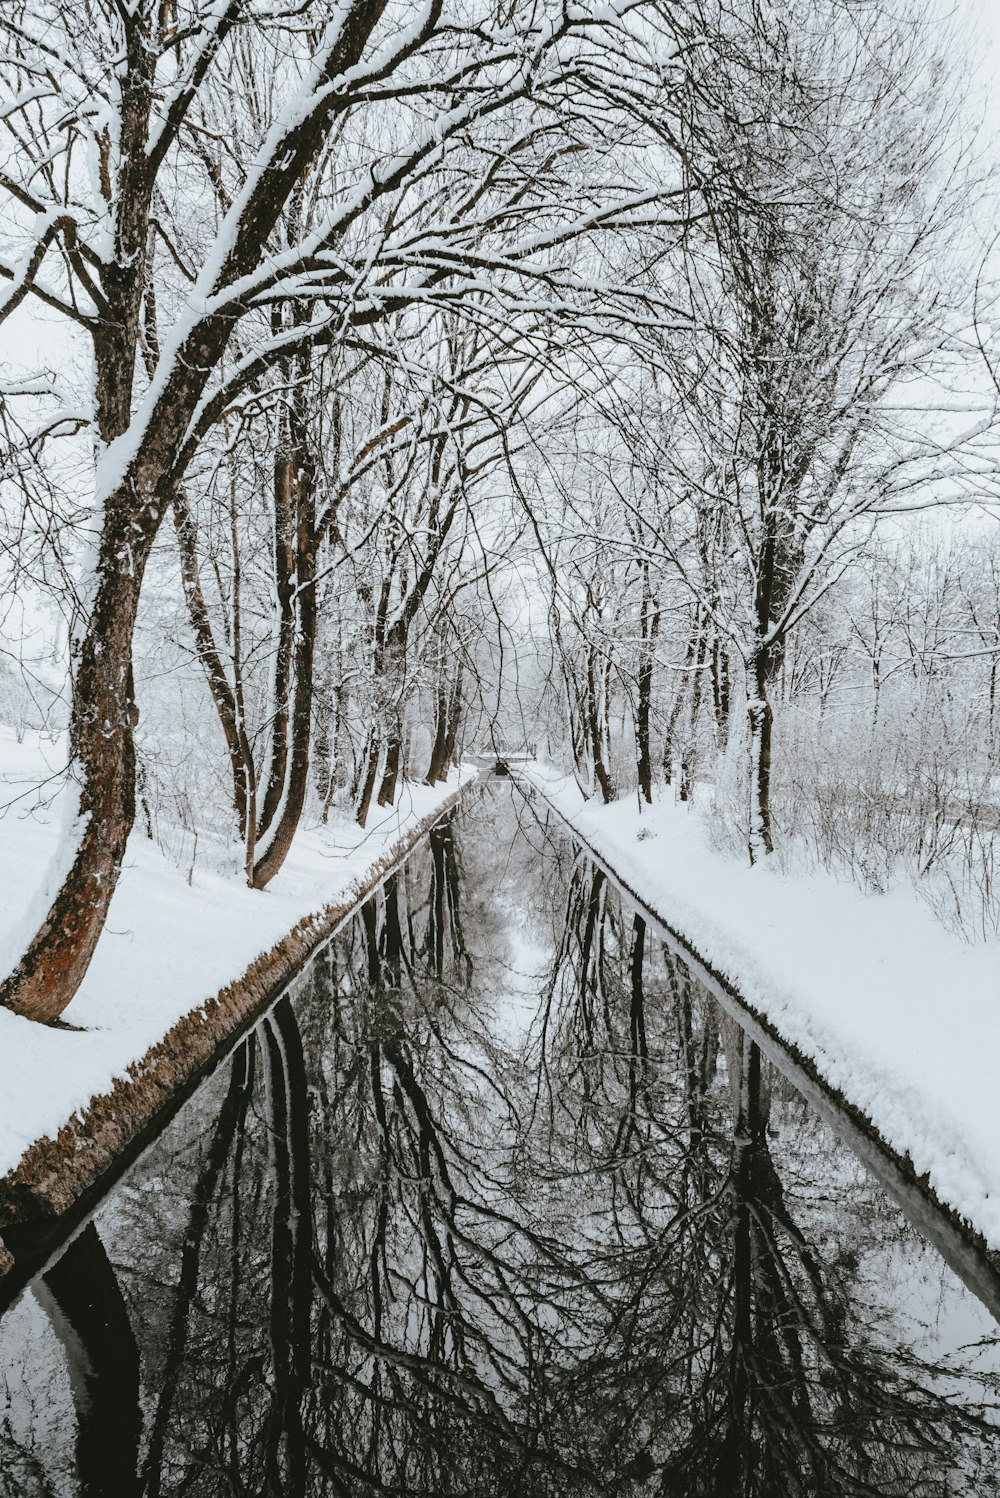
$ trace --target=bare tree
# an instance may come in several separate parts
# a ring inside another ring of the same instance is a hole
[[[794,6],[758,37],[761,81],[768,89],[768,107],[720,130],[719,148],[737,161],[749,194],[709,194],[713,242],[686,270],[695,332],[664,346],[662,445],[650,468],[666,495],[658,540],[722,646],[740,656],[746,673],[750,788],[747,836],[751,862],[771,851],[772,698],[792,629],[866,546],[877,514],[906,507],[911,495],[927,504],[932,483],[990,455],[950,462],[950,455],[988,434],[994,415],[991,403],[947,437],[915,431],[897,408],[905,382],[948,368],[962,315],[950,281],[943,240],[961,223],[959,145],[949,132],[953,105],[937,88],[914,100],[911,81],[922,37],[872,7],[847,18],[834,9],[801,34]]]
[[[7,315],[31,297],[61,313],[88,335],[94,354],[93,420],[96,455],[92,539],[73,650],[72,785],[65,835],[24,938],[23,956],[0,990],[0,1002],[28,1016],[51,1021],[61,1013],[86,971],[112,896],[134,816],[136,703],[131,646],[146,566],[161,523],[208,433],[261,380],[311,349],[331,347],[418,300],[453,301],[489,270],[536,298],[540,281],[570,309],[581,288],[558,250],[572,236],[607,223],[659,215],[678,191],[630,177],[587,113],[585,97],[605,99],[611,86],[592,56],[603,31],[582,14],[533,4],[453,16],[436,0],[418,9],[358,1],[335,15],[284,16],[248,0],[205,0],[180,12],[145,1],[130,8],[94,0],[76,8],[50,0],[4,8],[2,73],[13,103],[1,122],[14,154],[0,181],[15,214],[21,252],[5,267]],[[568,208],[559,204],[563,159],[583,147],[596,171]],[[323,182],[322,204],[308,227],[285,210],[310,172]],[[442,215],[439,195],[458,153],[469,185]],[[679,43],[665,30],[651,77],[674,65]],[[253,84],[264,58],[274,59],[267,89]],[[160,334],[165,302],[174,314],[169,332]],[[240,81],[236,92],[222,87],[227,72]]]

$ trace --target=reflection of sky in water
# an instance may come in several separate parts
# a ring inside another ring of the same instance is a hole
[[[772,1148],[788,1162],[788,1177],[793,1176],[796,1209],[802,1229],[830,1253],[832,1245],[850,1237],[857,1251],[856,1295],[872,1308],[874,1322],[886,1340],[900,1342],[933,1363],[957,1357],[975,1367],[1000,1373],[1000,1330],[990,1312],[961,1282],[933,1247],[916,1233],[905,1216],[870,1177],[860,1163],[810,1111],[799,1108],[793,1125],[779,1129]],[[981,1340],[987,1345],[973,1351]]]
[[[5,1498],[20,1498],[33,1492],[31,1483],[32,1454],[39,1454],[46,1474],[58,1493],[62,1484],[70,1491],[75,1430],[69,1360],[45,1306],[49,1299],[42,1290],[36,1295],[29,1291],[22,1295],[0,1323],[0,1432],[0,1493]],[[11,1451],[28,1453],[27,1460],[11,1459]]]
[[[529,1029],[537,1009],[539,989],[543,981],[550,954],[539,944],[517,933],[511,932],[505,962],[497,961],[496,984],[493,1013],[496,1021],[498,1037],[510,1045],[516,1045]]]
[[[115,1498],[137,1491],[120,1475],[149,1460],[165,1493],[221,1494],[235,1466],[246,1492],[607,1493],[743,1493],[738,1467],[782,1446],[768,1398],[788,1403],[788,1427],[836,1447],[838,1397],[875,1454],[869,1490],[834,1472],[823,1492],[912,1492],[905,1476],[887,1477],[861,1411],[835,1392],[844,1379],[906,1433],[906,1387],[940,1388],[974,1407],[984,1393],[972,1374],[1000,1368],[995,1345],[978,1355],[964,1349],[997,1331],[991,1317],[803,1101],[652,941],[637,942],[633,914],[508,785],[471,796],[454,841],[441,835],[412,859],[398,885],[299,980],[294,1013],[284,1005],[239,1062],[204,1086],[97,1216],[97,1228],[74,1249],[87,1273],[25,1295],[0,1324],[1,1498],[79,1491],[69,1476],[79,1411],[91,1443],[80,1463],[99,1463],[127,1442],[131,1337],[138,1343],[143,1429],[117,1457]],[[996,1466],[964,1486],[947,1469],[974,1459],[964,1431],[927,1477],[926,1493],[994,1492]],[[742,1399],[753,1438],[742,1455],[721,1438]],[[79,1297],[100,1280],[105,1286],[96,1319]],[[803,1492],[790,1466],[782,1492]]]

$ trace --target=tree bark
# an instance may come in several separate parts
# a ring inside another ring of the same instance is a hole
[[[449,685],[443,659],[439,671],[436,699],[435,735],[425,784],[434,785],[445,779],[451,766],[455,760],[458,732],[461,713],[461,698],[463,678],[463,664],[459,661],[454,681]]]
[[[363,829],[366,824],[379,775],[379,768],[382,757],[382,744],[374,726],[369,733],[364,760],[364,772],[358,799],[356,818],[358,825]]]
[[[641,624],[642,638],[640,664],[637,686],[636,730],[638,787],[642,797],[648,804],[652,804],[651,711],[655,651],[660,621],[659,609],[653,607],[648,580],[648,566],[644,571],[643,604]]]
[[[731,693],[728,654],[724,643],[716,635],[713,640],[711,665],[712,675],[713,704],[716,726],[716,741],[719,749],[724,749],[728,740]]]
[[[79,646],[70,722],[70,747],[77,785],[77,815],[74,828],[67,831],[60,887],[15,969],[0,986],[0,1003],[27,1018],[52,1024],[66,1007],[87,971],[116,886],[135,814],[135,754],[133,732],[137,719],[132,670],[132,643],[142,577],[164,506],[155,498],[139,507],[129,486],[108,499],[99,553],[93,606]]]
[[[402,726],[397,722],[393,727],[387,746],[385,765],[377,799],[378,805],[383,807],[392,805],[395,797],[402,756]]]
[[[773,845],[770,803],[772,724],[772,711],[768,697],[768,669],[766,651],[760,649],[754,661],[752,680],[754,693],[748,700],[748,717],[750,737],[750,799],[748,848],[751,865],[773,852]]]
[[[308,452],[304,425],[293,431],[294,477],[294,536],[290,599],[294,636],[291,669],[294,685],[290,724],[286,707],[283,714],[288,751],[281,758],[281,778],[276,805],[269,821],[260,823],[256,845],[263,848],[253,868],[253,887],[264,888],[282,867],[300,822],[309,786],[316,633],[317,629],[315,487],[315,467]],[[277,774],[276,761],[272,756],[272,775]]]
[[[278,631],[275,658],[272,703],[270,768],[258,825],[258,837],[266,832],[278,811],[284,792],[288,769],[290,709],[295,641],[295,566],[293,550],[294,523],[292,491],[296,481],[294,467],[298,457],[289,445],[277,454],[274,467],[274,535],[273,558]]]
[[[179,549],[183,589],[199,658],[204,668],[207,684],[225,737],[232,775],[232,788],[235,819],[245,851],[245,867],[248,879],[252,879],[254,856],[254,832],[256,825],[256,776],[252,750],[236,694],[229,681],[213,633],[208,608],[200,582],[194,522],[182,493],[178,490],[173,499],[172,508]]]
[[[434,736],[425,783],[432,786],[445,777],[447,771],[448,755],[449,723],[452,706],[452,694],[449,689],[446,666],[447,659],[445,638],[441,637],[439,641],[435,698],[435,713]]]
[[[615,799],[615,788],[605,759],[606,743],[594,669],[593,655],[589,653],[587,664],[586,706],[587,726],[591,750],[594,776],[600,789],[603,801],[607,804]]]
[[[13,972],[0,984],[0,1004],[32,1019],[53,1022],[70,1002],[86,972],[107,916],[134,818],[135,772],[132,643],[144,569],[167,503],[183,478],[188,424],[228,344],[234,324],[232,307],[205,315],[190,330],[175,353],[121,480],[100,505],[101,530],[93,595],[77,655],[70,723],[70,749],[77,782],[77,819],[50,873],[61,884]],[[148,262],[150,211],[157,175],[184,113],[150,145],[149,128],[156,54],[149,28],[150,9],[121,7],[125,41],[120,67],[116,178],[101,188],[115,226],[114,254],[100,267],[101,316],[94,320],[96,427],[105,450],[127,433],[132,419],[135,367]],[[289,197],[321,145],[341,104],[331,89],[323,102],[293,121],[274,146],[270,164],[248,196],[214,284],[229,287],[255,267]],[[358,62],[384,8],[383,4],[351,4],[338,43],[325,60],[326,83]],[[214,31],[217,45],[238,21],[240,6],[229,5]],[[196,91],[210,64],[213,50],[205,48],[192,80]]]

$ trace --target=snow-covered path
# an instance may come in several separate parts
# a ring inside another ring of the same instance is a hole
[[[814,1063],[822,1077],[863,1113],[898,1156],[909,1154],[918,1175],[925,1173],[940,1200],[967,1220],[992,1249],[1000,1249],[1000,944],[969,945],[940,926],[916,894],[901,889],[873,897],[827,874],[789,877],[764,867],[748,868],[711,850],[699,814],[665,799],[641,811],[634,796],[607,806],[585,801],[573,781],[537,764],[517,774],[536,787],[606,863],[783,1037]]]
[[[395,808],[374,810],[365,832],[347,820],[298,835],[286,865],[266,891],[251,891],[238,882],[195,868],[191,884],[142,834],[135,834],[104,932],[83,985],[63,1017],[78,1031],[47,1028],[0,1009],[0,1178],[16,1167],[28,1145],[55,1134],[92,1099],[105,1093],[183,1017],[241,975],[306,916],[350,899],[351,892],[364,886],[385,858],[476,772],[469,770],[434,788],[405,783]],[[13,800],[0,822],[0,943],[18,924],[42,878],[57,834],[58,807],[30,810],[36,798],[12,799],[44,774],[37,738],[18,745],[9,730],[0,729],[0,805]]]

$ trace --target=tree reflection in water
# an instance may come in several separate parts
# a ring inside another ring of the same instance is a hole
[[[225,1075],[200,1092],[99,1219],[118,1277],[91,1226],[47,1275],[41,1294],[86,1376],[76,1378],[78,1492],[110,1495],[533,1494],[648,1494],[754,1498],[805,1495],[985,1494],[996,1489],[991,1377],[935,1365],[906,1345],[859,1270],[892,1209],[875,1195],[867,1222],[837,1187],[839,1146],[795,1104],[752,1042],[617,898],[600,871],[502,791],[475,803],[459,856],[457,818],[443,824],[239,1049]],[[59,1492],[9,1417],[3,1426],[5,1469],[29,1474],[16,1494]],[[809,1196],[800,1179],[804,1164],[816,1173]]]

